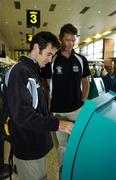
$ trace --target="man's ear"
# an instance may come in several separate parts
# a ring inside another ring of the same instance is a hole
[[[37,43],[34,44],[34,49],[40,49],[39,46],[39,44]]]

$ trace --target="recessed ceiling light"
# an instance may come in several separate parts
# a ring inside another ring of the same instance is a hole
[[[79,47],[78,44],[74,46],[74,50],[75,49]]]
[[[113,31],[107,31],[101,34],[106,35],[107,35],[111,33]]]
[[[92,41],[92,39],[91,38],[87,38],[84,42],[88,43]]]
[[[99,34],[97,34],[93,37],[96,38],[96,39],[102,37],[102,35],[98,33]]]

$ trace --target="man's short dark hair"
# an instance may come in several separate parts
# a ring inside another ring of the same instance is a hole
[[[41,31],[43,32],[38,33],[32,37],[32,40],[30,44],[30,52],[32,50],[35,43],[39,44],[40,50],[42,50],[46,48],[48,43],[52,43],[50,44],[57,49],[61,48],[60,47],[60,43],[58,39],[55,35],[50,32],[45,31]]]
[[[62,26],[60,30],[60,36],[59,34],[60,38],[63,38],[64,34],[67,33],[75,35],[77,35],[77,31],[78,32],[76,27],[75,27],[71,24],[66,24]]]

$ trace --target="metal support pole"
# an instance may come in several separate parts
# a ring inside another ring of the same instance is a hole
[[[37,32],[37,27],[33,26],[32,29],[32,36],[36,34]]]

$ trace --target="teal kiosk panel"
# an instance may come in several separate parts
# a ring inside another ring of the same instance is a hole
[[[116,180],[116,102],[115,100],[116,94],[112,92],[110,92],[96,98],[92,100],[87,100],[80,113],[76,121],[69,139],[66,150],[64,158],[63,165],[61,180]]]

